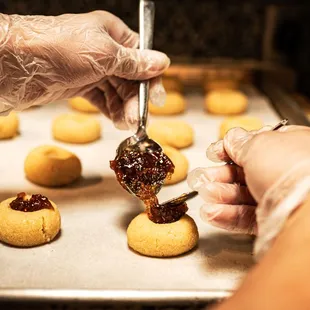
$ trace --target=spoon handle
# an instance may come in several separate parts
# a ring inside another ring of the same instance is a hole
[[[155,5],[153,1],[145,0],[140,0],[139,13],[139,23],[140,45],[139,44],[140,50],[148,49],[152,49],[153,43],[154,22],[155,12]],[[148,113],[149,81],[141,81],[139,87],[139,127],[138,131],[145,131],[147,120]]]

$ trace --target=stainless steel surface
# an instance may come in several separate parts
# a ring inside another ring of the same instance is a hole
[[[200,236],[198,248],[186,255],[171,259],[160,259],[144,257],[133,252],[127,247],[126,229],[130,221],[138,214],[144,210],[138,199],[123,190],[116,180],[113,172],[109,167],[109,160],[113,158],[119,141],[125,138],[128,133],[116,130],[111,122],[101,115],[97,116],[103,126],[103,139],[87,145],[72,145],[54,141],[51,134],[52,120],[61,114],[71,111],[66,104],[60,102],[28,110],[19,114],[21,126],[19,136],[12,140],[1,141],[1,160],[4,164],[0,166],[0,201],[12,197],[21,191],[46,195],[58,205],[62,219],[62,233],[55,241],[40,247],[21,249],[7,246],[0,243],[0,299],[21,300],[78,300],[108,302],[141,301],[155,302],[204,301],[226,297],[237,287],[253,263],[251,254],[252,246],[252,239],[246,236],[235,235],[205,224],[200,218],[199,209],[204,202],[199,196],[188,202],[188,213],[196,222]],[[25,179],[23,171],[24,160],[31,149],[43,144],[57,145],[73,152],[81,159],[83,167],[83,179],[69,187],[56,189],[48,189],[34,185]],[[190,169],[214,165],[205,156],[205,150],[209,144],[218,139],[220,125],[224,117],[211,115],[204,112],[204,98],[202,92],[185,95],[188,106],[187,112],[176,118],[187,122],[192,126],[195,133],[195,141],[192,146],[181,151],[189,160]],[[261,118],[264,124],[272,124],[280,121],[267,99],[250,86],[243,89],[249,97],[249,109],[247,114]],[[159,194],[159,201],[165,201],[189,190],[185,181],[175,185],[164,186]],[[167,118],[150,116],[150,122]]]

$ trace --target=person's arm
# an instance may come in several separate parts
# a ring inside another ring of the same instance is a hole
[[[243,309],[251,310],[274,309],[288,310],[295,309],[301,310],[310,308],[310,195],[308,198],[289,218],[285,227],[282,232],[278,237],[272,247],[259,263],[253,269],[248,275],[239,289],[236,294],[220,305],[215,307],[214,310]]]

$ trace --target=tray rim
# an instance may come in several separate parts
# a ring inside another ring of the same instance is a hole
[[[5,288],[0,290],[0,301],[19,301],[44,302],[48,301],[59,302],[78,302],[129,303],[145,302],[158,303],[185,303],[217,301],[231,296],[234,291],[232,290],[99,290],[77,289],[15,289]]]

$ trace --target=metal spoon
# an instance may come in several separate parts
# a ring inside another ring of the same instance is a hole
[[[180,205],[187,201],[188,200],[193,198],[197,196],[199,192],[195,191],[190,191],[192,192],[185,193],[175,198],[169,200],[163,203],[161,203],[162,206],[165,205],[173,206]],[[288,119],[283,119],[276,125],[272,128],[272,132],[273,131],[277,130],[283,126],[287,125],[288,121]],[[228,163],[231,164],[235,164],[232,162]]]
[[[149,86],[149,81],[141,81],[139,87],[139,126],[137,132],[132,136],[123,141],[119,146],[116,152],[117,152],[116,160],[125,151],[130,151],[134,150],[140,152],[146,152],[150,153],[155,152],[163,153],[162,148],[156,142],[149,138],[146,132],[146,128],[148,112]],[[140,50],[147,49],[152,49],[153,41],[154,22],[155,10],[155,5],[153,1],[145,0],[140,0],[139,13],[139,22],[140,44]],[[162,185],[160,184],[155,188],[155,193],[158,193]],[[129,192],[135,195],[137,194],[130,188],[126,185]]]

